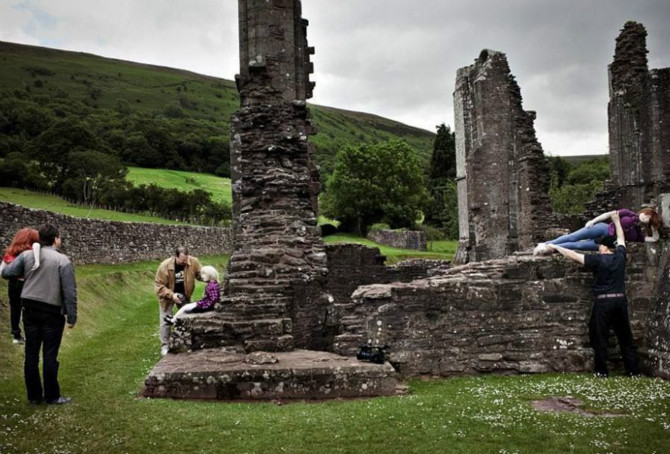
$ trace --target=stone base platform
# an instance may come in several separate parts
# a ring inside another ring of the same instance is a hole
[[[231,352],[224,349],[208,349],[185,353],[167,355],[160,360],[150,373],[145,382],[145,387],[142,393],[144,397],[181,399],[254,400],[297,399],[323,399],[386,396],[402,393],[404,387],[400,385],[395,370],[388,362],[382,365],[359,361],[354,358],[341,356],[333,353],[302,350],[272,353],[256,352],[248,354]]]

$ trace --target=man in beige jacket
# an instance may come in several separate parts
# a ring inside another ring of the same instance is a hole
[[[195,286],[195,279],[200,279],[200,273],[201,265],[198,259],[189,255],[188,249],[184,246],[177,246],[174,256],[163,261],[158,268],[155,278],[155,289],[159,302],[159,334],[161,342],[161,353],[164,357],[168,352],[168,342],[170,334],[170,326],[165,322],[165,317],[172,314],[175,304],[178,308],[189,302]]]

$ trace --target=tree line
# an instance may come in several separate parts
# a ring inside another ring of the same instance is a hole
[[[175,118],[162,112],[153,114],[133,112],[126,100],[118,100],[114,109],[93,108],[78,100],[69,99],[66,95],[55,97],[43,94],[36,95],[20,90],[5,90],[0,92],[0,174],[3,185],[48,191],[83,204],[112,206],[122,210],[141,211],[167,218],[208,224],[227,223],[231,218],[229,205],[212,201],[210,195],[204,191],[181,192],[176,189],[167,189],[152,185],[134,186],[125,179],[127,172],[126,165],[154,168],[164,168],[212,173],[224,177],[229,177],[229,138],[219,125],[203,119]]]

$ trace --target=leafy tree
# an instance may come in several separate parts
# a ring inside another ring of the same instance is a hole
[[[558,156],[550,156],[546,158],[547,164],[548,169],[550,173],[551,179],[550,179],[552,186],[561,187],[565,182],[570,171],[572,166],[570,164],[567,160]]]
[[[61,193],[63,184],[67,176],[69,165],[69,153],[82,150],[101,150],[105,148],[88,128],[80,122],[65,119],[58,121],[36,138],[32,143],[30,156],[39,162],[45,177],[51,182],[52,188],[56,193]]]
[[[437,134],[435,138],[430,164],[429,179],[433,180],[456,179],[455,133],[451,131],[450,127],[443,123],[437,127]]]
[[[437,228],[443,231],[446,237],[450,239],[458,238],[458,214],[455,179],[456,175],[455,135],[448,126],[442,124],[437,127],[437,134],[435,139],[430,163],[429,176],[427,185],[431,198],[425,213],[424,224]]]
[[[585,204],[592,200],[598,192],[602,189],[604,181],[610,177],[609,162],[607,158],[592,159],[581,163],[574,168],[562,158],[549,158],[550,168],[552,172],[551,184],[549,193],[553,210],[558,213],[569,214],[581,214],[585,208]]]
[[[424,186],[422,172],[414,151],[406,142],[395,140],[385,143],[371,144],[363,144],[359,146],[346,146],[337,153],[333,174],[328,178],[326,192],[323,198],[325,214],[340,221],[343,229],[365,234],[369,225],[379,222],[386,222],[393,228],[412,227],[424,209],[429,196]]]
[[[68,154],[68,174],[63,186],[63,195],[69,196],[85,204],[97,204],[100,194],[108,188],[124,184],[127,170],[117,157],[97,151],[89,150],[75,151]]]

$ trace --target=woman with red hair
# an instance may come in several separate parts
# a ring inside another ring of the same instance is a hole
[[[599,245],[594,241],[602,237],[615,235],[615,225],[610,220],[614,212],[619,215],[626,242],[658,242],[663,224],[663,219],[657,211],[650,207],[645,207],[637,213],[627,209],[621,209],[605,213],[587,222],[584,227],[572,233],[567,234],[546,243],[539,243],[533,251],[534,255],[544,255],[552,253],[553,249],[547,247],[552,244],[560,246],[566,249],[586,251],[599,251]]]
[[[22,252],[32,249],[35,256],[35,265],[33,269],[39,268],[39,254],[40,248],[38,231],[34,229],[25,227],[19,230],[15,235],[6,250],[0,265],[0,271],[15,260]],[[21,335],[20,323],[21,313],[21,292],[23,288],[23,278],[9,279],[8,288],[8,294],[10,306],[10,315],[11,331],[14,338],[13,344],[23,344],[24,341]]]

